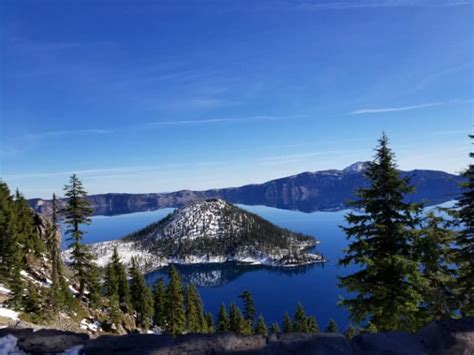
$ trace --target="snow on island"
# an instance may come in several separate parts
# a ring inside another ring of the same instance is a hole
[[[144,271],[149,272],[172,263],[183,264],[219,263],[231,261],[250,264],[289,267],[326,262],[320,254],[307,252],[319,242],[312,237],[280,228],[258,216],[237,207],[220,199],[214,199],[195,202],[176,210],[165,218],[119,240],[90,244],[90,250],[96,258],[96,263],[100,266],[104,266],[109,262],[115,247],[123,263],[130,265],[131,259],[135,257]],[[62,255],[66,262],[70,262],[70,250],[66,250]]]

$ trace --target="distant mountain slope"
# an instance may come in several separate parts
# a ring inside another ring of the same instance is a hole
[[[305,250],[318,244],[314,238],[278,227],[258,216],[217,198],[211,200],[197,201],[176,210],[163,219],[121,239],[101,243],[89,244],[90,249],[100,266],[105,266],[110,259],[115,247],[123,261],[128,264],[133,256],[137,257],[144,270],[149,271],[171,263],[189,264],[200,263],[219,263],[233,261],[276,266],[290,266],[311,264],[325,261],[321,256],[309,253]],[[69,251],[64,253],[67,260]]]
[[[315,172],[306,172],[296,175],[273,180],[262,184],[254,184],[231,188],[215,189],[203,191],[190,191],[186,190],[168,193],[130,194],[119,194],[115,193],[92,195],[89,198],[95,210],[95,214],[102,215],[113,215],[150,210],[167,207],[180,207],[192,201],[213,198],[220,198],[230,202],[249,205],[262,205],[284,209],[299,210],[304,212],[338,210],[347,207],[347,201],[354,198],[354,193],[358,188],[368,185],[363,173],[367,162],[358,162],[342,170],[330,170]],[[411,201],[422,202],[432,205],[456,199],[460,192],[459,184],[463,181],[462,177],[441,171],[425,170],[401,171],[402,176],[408,177],[417,190],[409,197]],[[29,201],[35,210],[47,214],[50,207],[50,202],[40,199],[33,199]]]

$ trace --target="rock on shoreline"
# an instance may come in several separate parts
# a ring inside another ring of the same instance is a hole
[[[7,328],[0,330],[0,354],[8,354],[7,349],[21,353],[55,353],[60,352],[86,354],[229,354],[287,354],[373,355],[385,354],[396,355],[474,355],[474,317],[456,320],[450,319],[433,322],[414,334],[399,332],[390,332],[358,335],[350,341],[342,335],[325,333],[314,335],[296,333],[284,334],[279,337],[245,336],[230,334],[191,334],[179,336],[175,338],[166,335],[132,334],[121,336],[105,335],[91,340],[88,335],[49,329],[40,330]]]

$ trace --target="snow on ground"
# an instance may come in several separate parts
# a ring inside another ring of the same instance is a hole
[[[0,338],[0,354],[22,354],[17,347],[17,338],[12,335],[8,335]]]
[[[86,319],[82,319],[80,323],[80,327],[83,329],[88,330],[95,333],[96,332],[100,329],[100,323],[97,321],[92,322]]]
[[[142,261],[150,264],[157,268],[164,265],[156,256],[146,251],[136,247],[134,242],[108,241],[104,242],[96,243],[90,245],[90,249],[96,258],[94,261],[98,266],[105,267],[111,259],[115,246],[122,262],[127,265],[131,265],[131,259],[135,257]],[[71,261],[70,249],[63,252],[63,260],[67,263]]]
[[[10,294],[11,292],[11,290],[7,288],[2,284],[0,284],[0,294]]]
[[[78,345],[71,348],[67,349],[62,353],[59,354],[61,355],[78,355],[83,347],[83,345]]]
[[[12,318],[10,319],[18,320],[18,312],[12,310],[7,308],[0,307],[0,316],[7,318]]]

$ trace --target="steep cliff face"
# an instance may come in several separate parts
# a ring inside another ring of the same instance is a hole
[[[0,283],[0,329],[7,326],[16,327],[31,327],[37,329],[43,327],[52,327],[60,329],[93,334],[99,332],[98,319],[105,319],[105,313],[95,308],[90,307],[84,299],[80,300],[73,298],[78,294],[79,284],[72,270],[62,262],[60,251],[61,240],[62,236],[59,229],[55,228],[48,218],[37,213],[34,217],[34,225],[36,233],[44,248],[40,250],[28,250],[25,254],[18,282],[22,283],[24,301],[20,304],[13,302],[14,296],[11,285]],[[60,307],[54,301],[60,298],[64,301],[67,293],[74,301]],[[135,329],[134,319],[131,319],[129,330]],[[34,298],[30,290],[34,291]],[[89,292],[86,289],[86,297]]]
[[[250,213],[219,199],[196,201],[177,210],[165,218],[119,240],[93,244],[89,247],[97,258],[99,265],[105,265],[109,260],[115,247],[123,260],[129,264],[131,257],[138,257],[143,268],[147,271],[172,263],[219,263],[229,261],[236,261],[257,264],[288,266],[307,264],[325,261],[321,256],[304,251],[318,243],[314,238],[278,227],[254,214]]]
[[[315,172],[307,172],[292,176],[274,180],[261,184],[247,185],[233,188],[215,189],[203,191],[181,191],[169,193],[131,194],[111,194],[91,195],[89,199],[97,215],[113,215],[150,210],[168,207],[181,207],[193,201],[215,198],[223,199],[229,202],[250,205],[263,205],[284,209],[299,210],[304,212],[336,210],[346,208],[349,200],[354,199],[354,193],[358,188],[367,186],[367,181],[364,175],[364,170],[367,166],[367,162],[358,162],[342,170],[331,170]],[[424,202],[430,205],[456,199],[460,192],[459,184],[463,181],[461,177],[440,171],[423,170],[401,171],[402,176],[410,179],[410,183],[416,187],[415,193],[409,195],[410,200],[416,202]],[[40,199],[33,199],[29,201],[35,210],[47,214],[50,210],[50,202]]]

